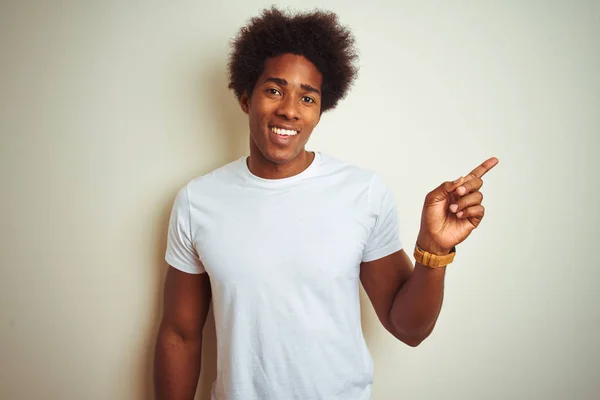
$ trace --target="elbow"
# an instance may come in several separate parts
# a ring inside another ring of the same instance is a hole
[[[425,334],[416,332],[412,333],[404,332],[400,332],[394,335],[402,342],[407,345],[414,348],[419,346],[428,336],[428,334]]]
[[[414,348],[419,346],[424,340],[428,338],[432,331],[433,327],[426,329],[420,329],[413,327],[408,327],[401,324],[393,323],[392,326],[393,330],[391,333],[399,340],[409,346]]]
[[[400,339],[401,341],[409,346],[414,348],[419,346],[425,339],[427,337],[420,337],[422,338],[416,337],[408,337],[410,338],[406,338]]]

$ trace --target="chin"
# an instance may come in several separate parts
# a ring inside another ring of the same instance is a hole
[[[294,160],[301,150],[283,149],[274,148],[276,149],[267,149],[266,151],[262,151],[263,156],[269,161],[275,164],[285,164],[290,162]]]

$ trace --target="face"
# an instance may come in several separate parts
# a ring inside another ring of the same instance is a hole
[[[269,59],[265,62],[264,71],[258,79],[250,98],[245,92],[241,97],[240,102],[242,109],[249,115],[250,141],[250,156],[262,164],[269,163],[278,165],[292,163],[297,156],[304,151],[305,146],[314,128],[318,123],[320,118],[322,75],[313,64],[304,57],[291,54],[284,54]]]

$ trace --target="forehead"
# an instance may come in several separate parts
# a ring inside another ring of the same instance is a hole
[[[270,77],[285,79],[290,84],[296,86],[305,85],[309,85],[320,90],[322,83],[322,75],[313,63],[303,56],[291,54],[283,54],[266,60],[263,73],[259,79],[261,82]]]

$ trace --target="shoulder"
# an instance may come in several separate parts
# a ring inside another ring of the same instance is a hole
[[[369,210],[375,213],[380,213],[382,209],[392,209],[396,202],[396,197],[390,187],[385,180],[382,174],[372,169],[350,163],[328,155],[323,155],[323,170],[330,174],[339,185],[340,191],[344,191],[347,193],[358,194],[366,200]]]
[[[380,173],[372,169],[349,162],[327,154],[321,153],[322,161],[322,175],[327,176],[340,181],[340,183],[346,184],[352,186],[361,186],[363,189],[379,191],[387,187]]]
[[[331,177],[335,177],[341,180],[351,181],[355,183],[368,184],[377,174],[375,171],[324,153],[321,153],[321,175]]]
[[[203,203],[210,202],[219,198],[234,186],[236,182],[240,180],[240,174],[242,159],[237,159],[209,172],[191,179],[177,190],[175,201],[176,206],[184,206],[188,207],[192,203]]]
[[[242,159],[237,159],[205,174],[196,177],[187,182],[179,191],[186,191],[188,197],[193,197],[204,194],[215,194],[234,184],[240,179],[240,175]]]

